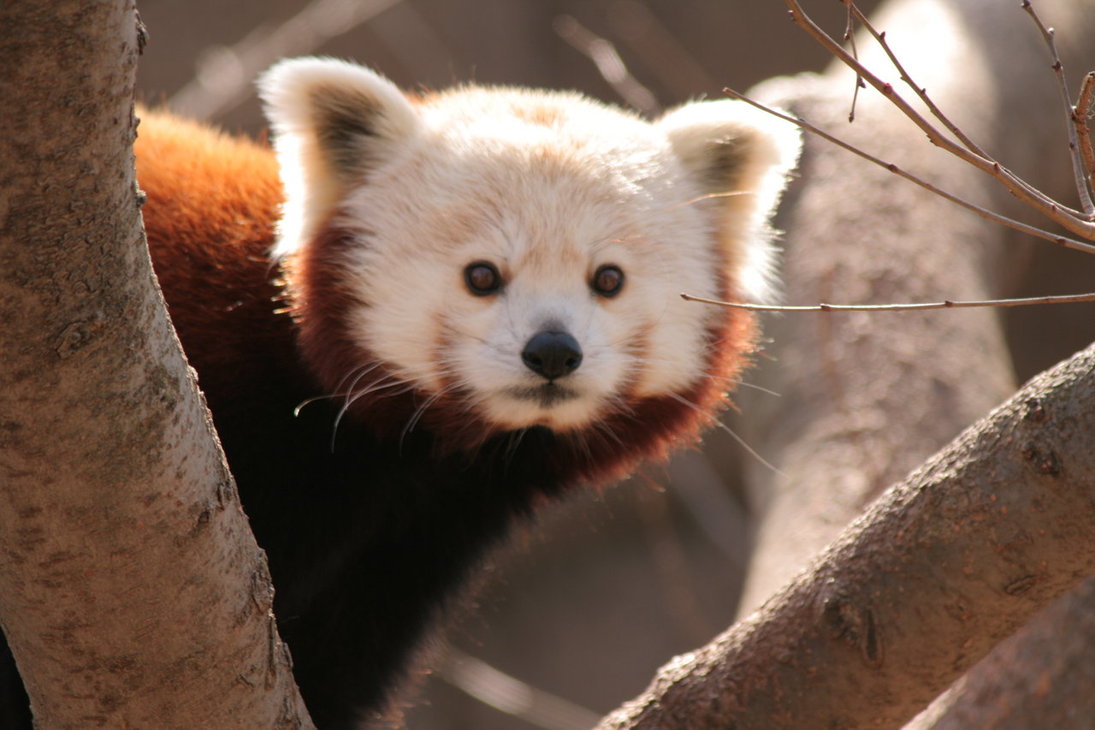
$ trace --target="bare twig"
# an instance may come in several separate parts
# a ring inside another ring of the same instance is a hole
[[[1084,79],[1076,106],[1072,109],[1072,121],[1075,127],[1084,168],[1087,174],[1088,184],[1091,189],[1095,189],[1095,154],[1093,150],[1088,121],[1092,106],[1092,96],[1095,89],[1095,72],[1089,72]]]
[[[644,61],[644,68],[656,78],[662,86],[678,97],[694,96],[698,90],[715,91],[723,85],[709,74],[693,53],[661,20],[645,3],[638,0],[617,0],[609,5],[608,23],[614,37],[636,56]]]
[[[846,22],[843,40],[848,43],[854,58],[858,59],[858,50],[856,46],[854,27],[855,22],[854,11],[854,3],[848,3],[846,18]],[[861,76],[857,74],[855,79],[852,102],[848,117],[849,124],[854,122],[860,88],[865,88],[865,84]]]
[[[1060,203],[1020,178],[994,159],[976,153],[955,142],[941,132],[897,93],[891,84],[885,82],[864,66],[823,30],[803,11],[798,0],[785,0],[793,22],[804,30],[832,55],[858,74],[903,113],[911,121],[926,134],[932,143],[994,178],[1016,197],[1073,233],[1089,240],[1095,240],[1095,224],[1085,218],[1083,214]]]
[[[871,312],[894,311],[900,312],[960,308],[1031,306],[1035,305],[1095,302],[1095,292],[1071,295],[1058,295],[1038,297],[973,300],[945,300],[934,302],[887,304],[862,304],[858,305],[822,303],[814,305],[769,305],[723,301],[700,297],[684,293],[679,294],[684,300],[725,307],[755,311],[788,312],[839,312],[862,311]]]
[[[398,4],[403,0],[315,0],[283,24],[274,28],[260,26],[233,46],[210,49],[199,63],[195,77],[171,97],[167,106],[187,116],[198,119],[208,119],[233,108],[253,94],[253,81],[258,72],[284,56],[311,52],[326,40],[346,32]]]
[[[891,48],[885,37],[885,32],[878,31],[868,18],[858,7],[853,0],[841,0],[848,8],[849,12],[868,32],[876,41],[899,73],[901,80],[907,84],[913,90],[935,118],[941,123],[970,151],[982,157],[989,158],[988,154],[962,131],[956,124],[947,117],[943,113],[929,96],[925,88],[918,85],[912,78]]]
[[[1052,59],[1052,67],[1068,118],[1067,129],[1076,188],[1087,221],[1095,220],[1095,204],[1092,200],[1089,184],[1091,168],[1085,168],[1085,160],[1081,152],[1076,122],[1076,108],[1073,106],[1063,70],[1063,65],[1058,53],[1054,36],[1054,29],[1046,26],[1040,18],[1029,0],[1022,0],[1021,6],[1033,20],[1045,40]]]
[[[592,61],[602,77],[625,102],[648,116],[655,116],[660,112],[660,106],[653,93],[632,75],[611,42],[595,34],[570,15],[559,15],[552,26],[559,37]]]
[[[1057,234],[1008,217],[973,203],[941,189],[921,178],[904,170],[897,165],[883,160],[822,130],[814,125],[801,118],[790,116],[727,87],[724,92],[733,97],[746,102],[776,117],[792,123],[807,131],[911,182],[986,219],[1070,249],[1095,254],[1095,244],[1089,243]]]
[[[453,648],[449,648],[445,663],[437,670],[442,679],[479,701],[504,713],[517,717],[534,726],[548,730],[579,730],[591,727],[597,723],[599,715],[564,699],[543,691],[511,676],[480,660]]]

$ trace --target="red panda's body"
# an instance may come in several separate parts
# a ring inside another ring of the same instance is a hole
[[[500,537],[510,516],[527,513],[536,488],[500,489],[463,454],[436,455],[433,439],[418,433],[383,441],[351,417],[334,426],[341,401],[321,400],[296,409],[308,399],[324,393],[299,353],[297,325],[288,311],[279,264],[270,257],[281,190],[272,150],[246,141],[225,138],[208,129],[165,116],[145,114],[136,148],[140,183],[148,198],[143,213],[153,262],[175,326],[205,394],[260,544],[268,551],[275,585],[279,629],[290,646],[303,693],[320,727],[347,725],[358,708],[375,708],[394,682],[415,640],[467,568],[465,550],[475,554]],[[352,696],[356,702],[332,711],[338,696]],[[385,416],[398,424],[410,414]],[[484,443],[487,455],[498,446]]]
[[[322,336],[308,365],[302,362],[299,330],[279,281],[286,275],[270,255],[281,191],[272,150],[249,141],[224,137],[213,130],[169,116],[145,113],[136,145],[139,182],[148,199],[143,210],[151,257],[175,327],[209,405],[260,545],[269,553],[280,632],[289,645],[304,696],[321,728],[344,725],[350,716],[324,713],[322,696],[352,696],[364,707],[373,707],[399,678],[408,651],[483,550],[504,537],[511,520],[528,515],[536,502],[583,482],[604,483],[627,473],[639,457],[662,458],[674,441],[693,440],[725,392],[725,380],[737,371],[752,339],[751,318],[740,315],[723,320],[711,339],[741,343],[739,347],[711,350],[708,377],[682,396],[700,407],[692,410],[671,399],[650,399],[620,421],[618,438],[596,442],[589,448],[546,431],[526,432],[517,444],[508,434],[453,444],[448,435],[459,428],[423,418],[425,427],[402,433],[417,406],[410,392],[374,404],[383,416],[345,417],[334,427],[342,400],[305,401],[324,394],[312,368],[339,344]],[[318,241],[311,257],[329,257],[322,247],[343,245],[334,231]],[[312,286],[324,289],[322,265],[312,264],[306,275],[322,279]],[[340,601],[352,615],[337,617]],[[351,601],[334,596],[356,591]]]
[[[696,438],[725,402],[725,391],[752,347],[752,319],[746,314],[680,302],[679,290],[728,299],[754,292],[765,248],[765,220],[798,149],[793,135],[780,137],[721,103],[690,105],[652,124],[574,96],[509,90],[465,89],[410,103],[385,80],[361,68],[332,61],[305,60],[281,64],[262,85],[277,138],[277,151],[166,116],[145,113],[136,147],[139,184],[148,196],[143,211],[153,264],[184,350],[200,381],[258,542],[267,551],[276,592],[275,610],[306,704],[320,728],[350,728],[382,714],[424,633],[485,552],[538,504],[580,484],[603,484]]]

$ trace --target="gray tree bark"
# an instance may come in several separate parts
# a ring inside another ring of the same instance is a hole
[[[1080,514],[1090,514],[1092,479],[1091,349],[1060,371],[1061,385],[1023,390],[1004,410],[970,431],[868,509],[879,492],[1012,390],[1011,369],[995,312],[930,314],[815,314],[774,317],[766,323],[771,361],[753,381],[780,392],[780,399],[743,392],[739,398],[747,441],[779,469],[752,465],[753,500],[763,514],[742,606],[743,622],[709,645],[666,666],[646,693],[607,719],[601,727],[900,727],[1004,637],[1093,570],[1087,537],[1068,547],[1060,540],[1078,524],[1060,522],[1043,497],[1058,498],[1061,458],[1069,458],[1068,476]],[[791,303],[916,301],[994,296],[1005,289],[1028,255],[1014,236],[825,143],[809,139],[799,182],[784,205],[786,297]],[[1020,8],[984,0],[896,0],[876,16],[877,24],[917,80],[963,129],[1012,167],[1060,195],[1070,181],[1061,110],[1042,39]],[[1089,590],[1067,597],[980,666],[949,697],[953,710],[940,709],[921,727],[1046,727],[1046,718],[1083,717],[1061,727],[1085,727],[1092,672]],[[834,66],[826,75],[775,81],[756,92],[842,137],[973,201],[1015,213],[991,180],[949,159],[871,91],[860,94],[854,126],[846,123],[854,80],[849,70]],[[1056,26],[1071,69],[1085,72],[1095,57],[1084,45],[1095,27],[1091,3],[1038,2],[1043,17]],[[859,51],[871,68],[887,68],[863,38]],[[980,465],[968,473],[963,449],[976,441]],[[1082,423],[1073,440],[1059,441],[1056,427]],[[880,74],[906,94],[894,71]]]
[[[133,94],[138,48],[138,22],[132,0],[109,2],[14,0],[0,5],[0,109],[4,109],[0,152],[0,557],[0,620],[25,682],[38,727],[252,728],[309,726],[271,611],[272,591],[263,555],[253,540],[203,404],[168,321],[143,242],[131,147],[134,135]]]
[[[664,666],[647,692],[608,717],[599,728],[899,728],[1000,641],[1095,570],[1095,422],[1095,345],[1037,378],[877,500],[800,574],[757,611],[709,644]]]

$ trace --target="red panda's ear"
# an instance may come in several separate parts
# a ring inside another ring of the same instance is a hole
[[[800,135],[796,127],[739,101],[719,100],[693,102],[669,111],[655,123],[666,134],[675,155],[702,194],[711,197],[710,209],[716,212],[716,227],[734,268],[740,296],[759,299],[768,296],[771,260],[769,219],[779,201],[789,173],[796,164],[801,144]]]
[[[272,129],[286,198],[279,228],[278,255],[288,254],[307,241],[352,186],[366,181],[369,171],[394,155],[418,130],[419,118],[413,106],[393,83],[369,69],[349,62],[326,58],[299,58],[280,62],[263,74],[258,85]]]

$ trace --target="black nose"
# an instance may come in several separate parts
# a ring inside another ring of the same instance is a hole
[[[582,353],[579,343],[568,332],[552,331],[543,331],[533,336],[526,344],[522,352],[522,360],[529,369],[550,380],[562,377],[576,370],[582,362]]]

